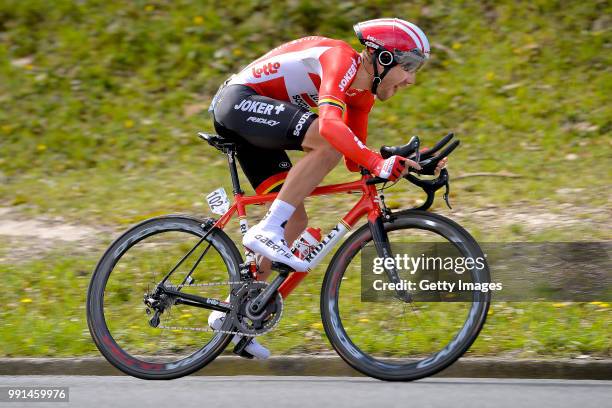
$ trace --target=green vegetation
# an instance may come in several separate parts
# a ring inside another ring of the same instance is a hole
[[[85,315],[85,297],[92,267],[97,260],[97,256],[71,257],[58,250],[42,260],[27,262],[10,268],[10,273],[3,274],[5,287],[12,289],[5,292],[0,333],[2,355],[9,356],[27,355],[72,356],[98,353],[88,333]],[[582,303],[493,303],[484,329],[476,342],[469,351],[469,355],[511,355],[517,357],[574,357],[579,355],[610,356],[610,305],[602,302]],[[265,336],[263,341],[276,353],[313,353],[329,351],[330,347],[322,329],[319,312],[319,293],[324,268],[322,267],[305,280],[287,300],[283,318],[274,332]],[[360,346],[379,353],[407,352],[421,353],[449,338],[452,333],[441,330],[422,321],[412,323],[402,322],[409,331],[404,333],[386,329],[399,327],[399,319],[410,319],[410,314],[382,314],[386,311],[375,304],[374,311],[366,312],[362,305],[357,315],[343,314],[343,320],[348,318],[359,335],[355,340]],[[140,302],[143,290],[130,290],[123,285],[107,302],[111,328],[123,328],[122,332],[114,334],[143,353],[171,351],[163,348],[162,341],[183,344],[186,350],[202,344],[211,336],[206,333],[166,332],[162,335],[147,326],[144,308]],[[203,327],[208,313],[198,309],[176,306],[166,324],[195,327]],[[453,311],[465,316],[466,305],[460,304],[436,304],[434,312],[423,309],[421,317],[433,318],[442,327],[446,326],[452,328],[454,323],[444,321],[446,317],[455,318]],[[351,297],[351,290],[342,290],[343,306]],[[115,298],[127,296],[123,305]],[[359,296],[358,283],[352,294]],[[376,338],[368,337],[366,333],[376,333]],[[122,286],[115,280],[110,285]]]
[[[223,157],[195,137],[196,130],[213,131],[205,108],[222,80],[277,44],[313,33],[343,39],[358,48],[351,26],[357,21],[384,16],[399,16],[420,24],[433,43],[432,60],[418,76],[417,85],[374,107],[371,118],[369,146],[398,143],[417,133],[428,145],[452,129],[463,142],[448,165],[452,176],[467,176],[452,182],[451,199],[456,210],[492,207],[495,214],[489,223],[467,215],[461,223],[480,240],[610,240],[609,216],[612,113],[610,3],[605,1],[464,2],[320,1],[269,2],[261,1],[83,1],[4,0],[0,5],[0,207],[14,207],[22,216],[62,217],[66,222],[122,230],[142,219],[165,213],[207,214],[202,195],[221,185],[230,188]],[[31,256],[18,261],[13,253],[28,243],[2,237],[0,241],[0,272],[7,290],[0,313],[0,355],[70,355],[97,354],[85,325],[84,298],[92,269],[115,233],[97,235],[90,250],[48,242],[49,250],[39,253],[31,243]],[[486,328],[469,353],[538,356],[610,355],[610,309],[607,303],[583,304],[494,304]],[[315,352],[330,349],[319,322],[318,297],[323,265],[288,300],[286,314],[277,331],[265,338],[275,353]],[[329,227],[351,204],[345,195],[309,200],[313,226]],[[577,219],[581,222],[535,227],[522,218],[505,223],[506,209],[545,210],[554,220]],[[395,207],[411,206],[417,197],[407,183],[392,189],[387,200]],[[340,165],[326,180],[335,183],[353,177]],[[469,177],[475,173],[502,173],[518,177]],[[435,211],[446,211],[439,201]],[[249,213],[255,219],[261,208]]]

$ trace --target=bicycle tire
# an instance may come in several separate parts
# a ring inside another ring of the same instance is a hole
[[[486,320],[491,294],[478,292],[477,301],[473,302],[464,326],[442,350],[422,360],[399,364],[383,361],[367,354],[354,344],[343,326],[338,306],[339,290],[347,267],[356,254],[373,237],[367,224],[358,229],[346,240],[333,257],[326,272],[322,286],[321,299],[321,311],[323,326],[330,343],[343,360],[359,372],[381,380],[392,381],[411,381],[430,376],[445,369],[452,364],[466,352],[478,336]],[[462,253],[467,252],[469,256],[485,258],[482,251],[473,237],[463,228],[453,221],[440,215],[418,210],[408,210],[395,213],[393,222],[385,222],[384,227],[386,231],[416,228],[432,232],[457,245],[462,246]],[[488,282],[491,278],[485,261],[485,268],[478,270],[475,281]]]
[[[230,342],[233,335],[216,333],[211,341],[187,357],[180,360],[162,363],[150,363],[128,353],[119,346],[111,334],[104,318],[104,290],[111,273],[119,260],[130,248],[146,238],[156,234],[171,231],[185,232],[201,238],[207,233],[203,226],[204,221],[187,215],[168,215],[148,219],[132,227],[113,242],[98,262],[89,285],[86,306],[88,327],[95,344],[104,357],[114,366],[126,374],[142,379],[157,380],[168,380],[188,375],[204,367],[220,355]],[[206,239],[218,252],[227,266],[229,281],[239,281],[239,266],[242,261],[240,254],[234,243],[222,230],[213,229]]]

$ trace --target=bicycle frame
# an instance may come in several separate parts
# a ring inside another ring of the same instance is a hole
[[[372,177],[368,175],[362,175],[361,179],[356,181],[316,187],[308,197],[335,194],[361,192],[362,196],[354,206],[322,240],[306,258],[309,264],[309,270],[317,266],[321,261],[331,250],[353,227],[365,214],[371,225],[380,226],[382,213],[379,204],[378,192],[375,185],[365,183]],[[271,193],[260,195],[246,196],[240,187],[233,152],[227,152],[233,186],[234,201],[227,212],[216,221],[214,227],[221,229],[237,214],[239,218],[241,235],[246,234],[248,227],[246,207],[250,205],[260,205],[273,201],[279,193]],[[291,273],[282,283],[277,291],[285,298],[295,289],[308,272],[296,272]],[[250,270],[255,273],[256,267]]]

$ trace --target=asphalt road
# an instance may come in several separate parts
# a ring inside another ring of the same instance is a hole
[[[0,386],[69,386],[70,403],[0,403],[4,407],[32,406],[37,407],[49,406],[134,408],[143,406],[160,407],[267,407],[314,407],[318,408],[363,407],[470,407],[522,407],[578,407],[582,408],[607,406],[612,398],[612,381],[567,380],[475,379],[428,379],[410,383],[389,383],[366,378],[344,377],[267,377],[244,376],[230,377],[190,377],[172,381],[145,381],[127,377],[113,376],[0,376]]]

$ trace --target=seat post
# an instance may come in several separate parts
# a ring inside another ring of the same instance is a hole
[[[228,161],[233,188],[233,194],[241,194],[245,193],[241,190],[235,159],[235,150],[231,149],[227,149],[226,153],[228,157]]]

